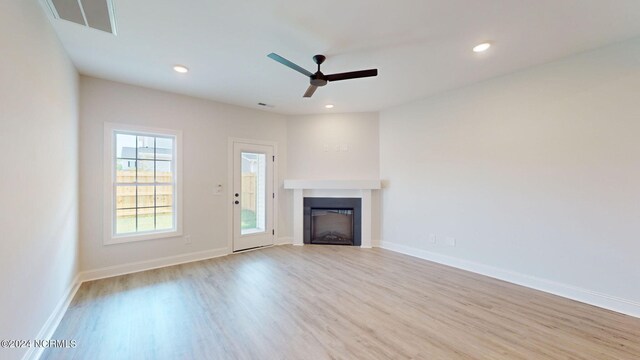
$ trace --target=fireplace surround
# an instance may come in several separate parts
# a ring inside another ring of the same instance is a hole
[[[372,191],[378,191],[382,188],[380,179],[360,180],[316,180],[294,179],[284,179],[284,188],[292,191],[293,228],[292,245],[304,246],[304,198],[357,198],[361,200],[361,242],[360,247],[365,248],[372,248],[372,229],[374,225],[372,221]]]

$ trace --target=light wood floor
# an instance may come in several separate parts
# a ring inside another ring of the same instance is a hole
[[[85,283],[78,292],[53,339],[76,339],[79,345],[74,349],[48,349],[42,359],[408,359],[640,359],[640,320],[533,290],[380,249],[325,246],[280,246],[231,256]]]

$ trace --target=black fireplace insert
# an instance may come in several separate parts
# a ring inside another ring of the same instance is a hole
[[[344,245],[361,246],[361,198],[313,198],[309,197],[304,199],[304,244]]]

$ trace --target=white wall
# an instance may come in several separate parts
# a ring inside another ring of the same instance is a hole
[[[80,212],[81,270],[93,270],[105,267],[202,251],[227,248],[228,211],[227,180],[228,170],[227,138],[233,137],[275,141],[279,143],[279,185],[280,189],[286,172],[286,121],[283,116],[124,84],[82,76],[80,82],[81,105],[80,116],[80,189],[81,201]],[[171,238],[103,246],[102,230],[103,226],[103,126],[104,122],[111,122],[179,130],[183,131],[183,235],[191,235],[192,244],[187,246],[181,238]],[[290,202],[286,191],[280,191],[280,236],[287,236],[289,228],[287,210]],[[217,183],[224,184],[224,194],[220,196],[212,195]]]
[[[379,172],[378,113],[353,113],[351,114],[339,114],[288,116],[288,172],[287,177],[293,179],[378,179]]]
[[[0,295],[0,339],[35,339],[43,326],[71,285],[77,272],[77,212],[78,208],[77,131],[77,74],[58,41],[37,1],[1,1],[0,7],[0,154],[1,183],[0,190],[0,228],[0,280],[3,289]],[[28,349],[0,349],[0,359],[19,359]]]
[[[287,179],[340,179],[378,179],[380,174],[379,159],[379,114],[375,112],[363,113],[308,115],[287,116],[287,132],[288,154]],[[374,245],[378,245],[380,237],[380,208],[380,191],[372,191],[372,240]]]
[[[533,68],[382,112],[380,131],[381,174],[388,184],[382,198],[384,242],[490,266],[542,279],[628,300],[640,305],[640,158],[640,40],[634,40]],[[455,237],[456,247],[444,246],[445,237]],[[437,236],[437,244],[430,244],[427,237],[432,233]]]

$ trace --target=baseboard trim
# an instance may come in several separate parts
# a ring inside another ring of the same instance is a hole
[[[51,340],[56,330],[81,284],[80,274],[77,274],[52,312],[34,339],[39,340]],[[24,360],[36,360],[40,358],[45,348],[43,347],[29,347],[27,351],[22,358]]]
[[[276,243],[273,245],[289,245],[293,243],[293,238],[291,237],[282,237],[278,238]]]
[[[128,274],[150,270],[176,265],[219,257],[229,255],[228,248],[222,248],[202,251],[155,259],[124,264],[106,267],[93,270],[84,271],[80,273],[80,278],[82,282],[90,281]]]
[[[640,303],[586,289],[581,288],[507,270],[475,262],[435,253],[391,242],[381,241],[379,247],[388,250],[449,266],[479,274],[530,288],[613,311],[635,317],[640,318]]]

